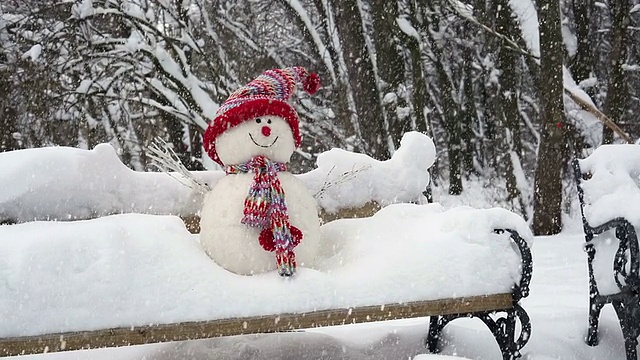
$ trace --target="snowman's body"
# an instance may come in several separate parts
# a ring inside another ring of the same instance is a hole
[[[245,275],[261,273],[277,269],[273,253],[265,251],[258,242],[259,230],[241,223],[245,198],[253,179],[253,174],[234,174],[225,176],[215,186],[205,197],[201,215],[201,243],[208,255],[223,268],[235,273]],[[315,258],[319,248],[319,223],[315,201],[303,183],[288,172],[280,172],[279,177],[285,195],[291,224],[301,230],[304,236],[300,244],[295,248],[296,256],[299,266],[306,267],[313,267]]]
[[[220,266],[232,272],[244,275],[257,274],[277,269],[274,253],[265,251],[257,240],[261,230],[242,223],[245,201],[254,179],[254,173],[229,174],[222,178],[205,197],[201,214],[201,224],[200,241],[207,254]],[[221,161],[226,165],[241,164],[258,155],[264,156],[275,162],[287,163],[295,148],[289,125],[281,118],[273,116],[266,116],[252,121],[248,121],[228,130],[216,140],[216,149]],[[284,171],[278,173],[278,178],[285,195],[290,224],[301,230],[303,234],[302,241],[295,249],[298,266],[313,267],[320,247],[319,221],[316,202],[304,184],[290,173]]]

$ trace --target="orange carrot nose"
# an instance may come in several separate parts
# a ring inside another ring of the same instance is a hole
[[[263,135],[266,137],[270,136],[271,132],[271,129],[267,126],[263,126],[261,130]]]

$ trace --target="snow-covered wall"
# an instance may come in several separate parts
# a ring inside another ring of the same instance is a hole
[[[200,211],[203,194],[184,185],[168,174],[155,172],[135,172],[123,165],[110,145],[102,144],[91,150],[60,147],[31,149],[0,153],[0,221],[66,220],[87,219],[117,213],[130,213],[192,215]],[[429,182],[428,168],[432,165],[435,158],[435,148],[431,139],[419,133],[406,133],[399,149],[390,160],[381,162],[364,155],[336,149],[320,155],[318,159],[318,169],[299,176],[309,187],[312,194],[316,195],[319,206],[330,212],[344,208],[361,206],[373,199],[383,205],[400,202],[423,202],[422,192]],[[220,171],[194,172],[194,176],[213,186],[225,174]]]

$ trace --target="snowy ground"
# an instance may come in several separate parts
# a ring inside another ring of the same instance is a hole
[[[423,343],[426,335],[428,323],[426,318],[379,323],[355,325],[284,334],[247,336],[208,340],[140,346],[116,349],[105,349],[33,356],[27,358],[47,360],[70,359],[84,360],[91,359],[119,359],[123,360],[144,359],[317,359],[416,359],[423,360],[436,357],[416,356],[426,353]],[[624,359],[623,340],[615,315],[610,306],[605,307],[601,316],[600,343],[597,347],[589,347],[583,341],[587,327],[588,287],[586,260],[582,247],[583,240],[578,221],[572,220],[561,235],[535,238],[533,247],[534,271],[530,296],[523,300],[523,305],[530,315],[533,329],[531,340],[523,350],[525,359]],[[463,319],[454,322],[445,329],[445,336],[449,343],[444,349],[443,354],[476,359],[500,359],[498,348],[489,332],[479,320]],[[446,199],[446,203],[455,203],[453,199]]]

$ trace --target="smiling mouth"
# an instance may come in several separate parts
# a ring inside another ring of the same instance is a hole
[[[272,143],[268,145],[262,145],[257,143],[250,133],[249,132],[249,136],[253,143],[257,146],[264,148],[269,148],[273,146],[276,142],[278,140],[278,136],[276,136],[276,137]]]

